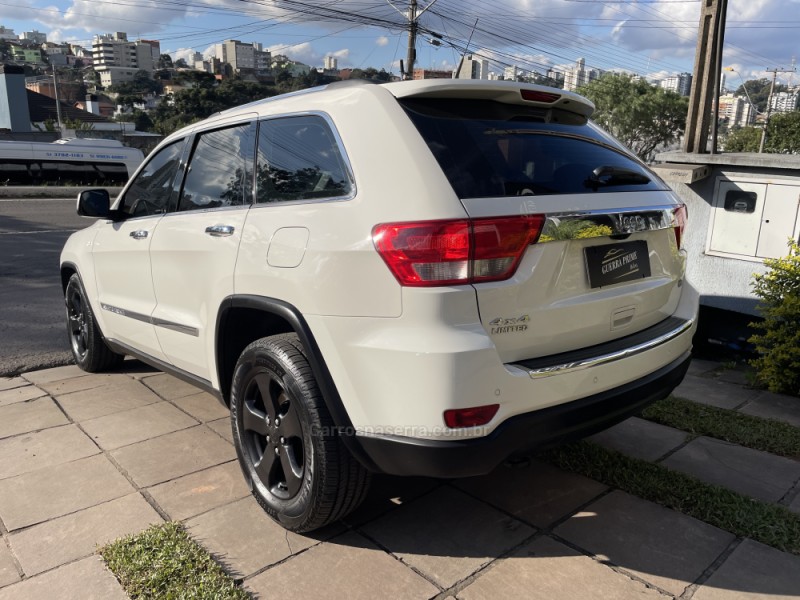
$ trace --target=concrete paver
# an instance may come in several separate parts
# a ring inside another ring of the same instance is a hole
[[[204,426],[201,425],[141,442],[112,451],[111,455],[139,486],[147,487],[186,475],[213,466],[235,459],[235,452],[232,446]]]
[[[679,595],[707,569],[734,539],[733,535],[689,517],[619,491],[615,491],[585,508],[555,530],[557,535],[592,553],[600,559],[604,559],[672,594]]]
[[[401,600],[426,599],[434,596],[440,591],[435,586],[354,532],[350,532],[327,542],[318,545],[297,556],[246,581],[244,588],[262,598],[279,597],[284,600],[306,600],[312,598],[346,598],[350,600],[372,600],[383,597]]]
[[[103,545],[120,537],[141,531],[153,524],[162,522],[161,518],[139,493],[135,493],[78,512],[45,522],[9,536],[9,542],[26,576],[31,576],[94,553],[99,545]]]
[[[57,400],[69,417],[76,422],[81,422],[124,411],[160,402],[163,400],[142,384],[132,379],[128,379],[117,384],[100,386],[95,388],[58,396]]]
[[[0,539],[0,588],[14,583],[20,580],[20,577],[12,557],[11,552],[4,539]]]
[[[796,398],[764,391],[753,400],[739,410],[740,412],[754,416],[782,421],[790,424],[796,427],[800,427],[800,401]]]
[[[555,598],[567,598],[571,600],[594,600],[601,598],[620,600],[666,600],[666,596],[645,585],[611,569],[587,556],[549,538],[545,537],[538,539],[522,548],[511,556],[492,566],[458,594],[458,598],[465,600],[494,600],[500,598],[523,598],[531,600],[551,600]]]
[[[96,504],[126,495],[134,491],[131,485],[117,470],[105,456],[99,455],[64,464],[45,468],[0,481],[0,515],[8,530],[11,531],[92,506]]]
[[[800,557],[785,553],[746,538],[726,560],[694,594],[694,600],[774,600],[778,598],[800,598]]]
[[[749,389],[727,383],[716,379],[687,375],[683,382],[672,392],[674,396],[687,399],[696,402],[721,408],[732,409],[744,403],[755,399],[761,392],[757,390]]]
[[[38,386],[45,390],[53,396],[58,396],[105,386],[124,384],[132,380],[127,375],[115,373],[85,373],[81,376],[53,381],[47,381],[39,383]]]
[[[189,414],[200,422],[206,422],[229,417],[230,413],[229,409],[225,406],[216,398],[208,393],[203,392],[177,398],[172,400],[173,404]]]
[[[45,391],[33,385],[27,385],[23,387],[16,387],[8,390],[0,391],[0,406],[4,406],[34,399],[47,395]]]
[[[750,383],[749,372],[746,368],[723,368],[716,376],[717,379],[724,382],[731,383],[742,386],[746,386]]]
[[[0,600],[127,600],[128,596],[114,576],[105,566],[101,558],[97,556],[92,556],[43,574],[0,589]]]
[[[233,444],[233,437],[230,417],[226,416],[225,418],[215,420],[207,423],[207,426],[213,430],[231,444]]]
[[[423,477],[396,477],[381,475],[375,475],[372,480],[367,496],[362,504],[352,513],[344,518],[345,522],[350,526],[357,527],[375,519],[398,507],[409,503],[441,486],[441,481],[436,479]]]
[[[39,469],[68,462],[93,455],[100,452],[96,445],[75,425],[64,425],[33,433],[24,434],[14,437],[0,440],[0,479],[4,479]]]
[[[313,537],[303,536],[289,532],[267,517],[254,498],[249,497],[211,511],[187,521],[186,526],[192,537],[209,551],[225,568],[228,572],[240,576],[248,576],[263,568],[281,561],[298,552],[318,543],[317,534]]]
[[[605,485],[579,475],[565,472],[545,463],[534,461],[527,467],[510,467],[502,465],[489,475],[459,480],[456,485],[465,491],[537,527],[547,527],[608,489]]]
[[[0,407],[0,439],[20,434],[43,429],[54,426],[67,424],[68,420],[52,399],[45,397],[33,400]]]
[[[662,464],[667,467],[687,473],[709,483],[719,485],[757,499],[769,502],[777,502],[788,492],[800,477],[800,462],[714,439],[700,436],[666,459]]]
[[[198,388],[172,376],[167,374],[162,373],[144,379],[141,381],[160,396],[166,400],[174,400],[185,396],[196,395],[198,392]]]
[[[527,525],[492,508],[451,487],[442,487],[414,502],[400,508],[366,525],[362,531],[445,590],[532,535],[536,531]]]
[[[686,433],[677,429],[645,420],[634,416],[609,429],[590,437],[589,440],[632,457],[648,461],[654,461],[684,443],[687,437]]]
[[[789,505],[788,508],[792,511],[797,513],[800,514],[800,495],[799,493]]]
[[[149,488],[148,492],[163,510],[174,520],[183,520],[242,498],[249,496],[250,492],[242,474],[237,460],[226,463]]]
[[[0,391],[3,391],[20,387],[30,384],[24,378],[16,376],[18,377],[0,377]]]
[[[693,359],[690,364],[688,374],[700,376],[706,375],[719,369],[721,364],[719,362],[699,359]]]
[[[716,571],[696,591],[694,599],[800,597],[800,559],[745,539],[718,567],[714,561],[732,549],[733,536],[699,521],[606,487],[602,484],[534,460],[505,465],[488,475],[449,483],[433,479],[377,477],[365,504],[346,520],[308,537],[289,533],[273,522],[250,496],[231,445],[229,412],[214,398],[174,378],[129,360],[116,375],[89,375],[71,366],[0,380],[0,439],[5,427],[15,431],[0,441],[0,530],[5,524],[0,542],[0,598],[125,598],[120,586],[92,553],[96,545],[162,519],[122,474],[133,480],[172,519],[186,521],[188,531],[236,576],[246,576],[244,587],[265,597],[431,598],[444,590],[462,600],[509,597],[554,598],[660,598],[665,593],[678,595],[714,562]],[[739,407],[742,412],[800,423],[800,411],[784,397],[744,389],[720,376],[719,364],[694,361],[683,396],[717,406]],[[684,461],[693,468],[755,482],[759,489],[791,485],[792,469],[775,471],[772,457],[746,455],[740,463],[730,459],[730,449],[700,437],[670,457],[668,467]],[[656,459],[685,442],[681,432],[633,418],[594,440],[647,461]],[[105,451],[65,418],[59,407],[94,436]],[[800,496],[790,497],[790,509],[800,513]],[[552,534],[536,530],[553,526],[567,518]],[[186,429],[166,432],[178,422],[188,424]],[[34,399],[20,399],[35,392],[44,396]],[[19,582],[18,563],[27,577]]]
[[[163,402],[148,405],[82,422],[82,426],[101,448],[110,450],[146,440],[162,435],[191,427],[197,425],[197,421],[176,408],[171,403]]]
[[[75,365],[69,365],[67,366],[59,367],[29,372],[22,375],[23,378],[36,385],[62,380],[86,376],[90,375]]]

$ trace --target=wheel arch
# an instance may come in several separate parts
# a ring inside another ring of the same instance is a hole
[[[231,385],[236,362],[246,346],[255,340],[277,334],[295,332],[306,350],[307,358],[322,393],[326,405],[338,429],[349,433],[342,437],[355,439],[352,424],[321,352],[310,329],[301,312],[294,306],[279,299],[250,295],[234,295],[226,298],[221,305],[217,318],[215,342],[216,365],[221,395],[226,404],[230,405]]]
[[[67,261],[60,264],[60,273],[62,288],[62,293],[66,293],[66,288],[70,278],[74,274],[78,274],[78,276],[82,278],[79,271],[77,266],[71,262]]]

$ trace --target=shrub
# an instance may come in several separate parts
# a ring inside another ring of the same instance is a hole
[[[750,363],[755,368],[757,381],[767,386],[770,391],[798,396],[800,392],[800,246],[793,239],[789,244],[790,254],[784,258],[764,260],[768,270],[765,274],[754,274],[753,291],[760,300],[759,305],[764,321],[759,323],[751,323],[751,327],[759,331],[750,338],[750,342],[754,344],[759,356]]]

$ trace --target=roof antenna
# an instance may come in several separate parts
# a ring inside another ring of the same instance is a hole
[[[458,66],[453,76],[454,79],[458,79],[470,44],[478,23],[478,19],[477,17],[471,32]]]

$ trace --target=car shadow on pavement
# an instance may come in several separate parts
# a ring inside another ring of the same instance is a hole
[[[486,576],[527,581],[571,581],[576,584],[589,573],[612,586],[618,584],[647,586],[677,597],[690,586],[751,593],[795,596],[800,588],[800,558],[749,540],[742,540],[725,531],[656,504],[635,497],[576,474],[567,473],[534,458],[502,465],[486,476],[451,481],[377,476],[366,502],[344,521],[362,537],[337,536],[329,542],[352,545],[354,540],[387,551],[443,589],[460,588]],[[571,593],[553,587],[553,597],[568,597]]]

